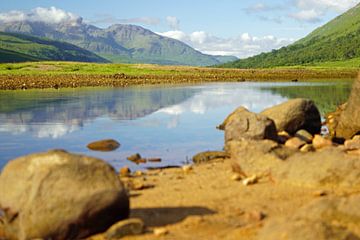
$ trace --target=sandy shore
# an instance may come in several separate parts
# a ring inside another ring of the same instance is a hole
[[[124,239],[159,239],[152,231],[163,227],[168,233],[160,239],[254,239],[258,232],[269,219],[282,216],[290,216],[299,208],[318,198],[325,192],[327,196],[339,196],[355,194],[354,189],[350,191],[343,188],[339,190],[297,186],[285,184],[279,179],[264,178],[254,185],[244,186],[241,181],[231,180],[232,174],[230,160],[216,160],[212,162],[194,166],[189,172],[182,169],[171,169],[147,171],[145,175],[122,180],[128,181],[145,186],[144,190],[131,190],[131,217],[143,219],[147,227],[147,233],[136,236],[130,236]],[[89,239],[104,239],[102,235],[97,235]]]

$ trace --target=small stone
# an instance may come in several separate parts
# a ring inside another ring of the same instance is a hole
[[[190,165],[184,165],[182,168],[183,172],[186,173],[190,173],[192,171],[193,167]]]
[[[250,185],[254,184],[258,182],[258,176],[256,175],[252,175],[251,177],[247,178],[242,181],[243,185],[247,186]]]
[[[359,140],[355,139],[351,139],[353,140],[346,140],[344,144],[346,150],[355,150],[360,149],[360,138]]]
[[[297,137],[302,140],[306,142],[307,143],[311,143],[313,139],[313,135],[311,134],[307,131],[303,129],[300,130],[295,133],[295,137]]]
[[[153,230],[154,234],[154,235],[159,236],[164,236],[168,234],[169,232],[169,230],[165,228],[156,228]]]
[[[160,162],[163,160],[160,158],[150,158],[148,159],[147,160],[147,161],[152,162]]]
[[[355,135],[352,139],[352,140],[356,140],[360,141],[360,135]]]
[[[313,141],[313,145],[315,149],[320,149],[326,147],[332,146],[333,144],[331,140],[323,138],[323,137],[319,135],[315,135]]]
[[[145,175],[145,173],[141,171],[136,171],[134,174],[134,176],[140,177],[141,176]]]
[[[322,197],[328,195],[328,193],[327,192],[323,190],[318,190],[320,191],[316,191],[312,194],[316,197]]]
[[[304,153],[315,151],[315,149],[312,144],[306,144],[300,148],[300,151]]]
[[[307,143],[303,140],[297,137],[293,137],[286,141],[285,146],[293,149],[298,149],[302,147],[302,146],[306,144]]]
[[[246,213],[246,216],[248,220],[257,221],[262,221],[264,218],[265,220],[266,214],[260,211],[255,211],[257,210]]]
[[[122,167],[119,172],[121,178],[122,177],[128,177],[130,175],[131,171],[129,167],[127,166],[123,167]]]
[[[141,159],[141,155],[139,153],[135,153],[137,154],[134,154],[126,158],[130,161],[134,161],[133,162],[137,161]]]
[[[192,160],[193,160],[193,162],[197,164],[209,162],[215,159],[222,159],[230,157],[225,152],[217,151],[208,151],[206,152],[202,152],[195,155]]]
[[[141,219],[133,218],[134,219],[129,219],[121,221],[113,225],[106,231],[105,236],[106,239],[119,239],[126,236],[133,235],[138,235],[143,233],[144,231],[144,223]]]
[[[232,175],[231,180],[236,181],[240,181],[242,178],[242,176],[238,173],[236,173]]]
[[[282,132],[278,132],[278,142],[282,144],[283,144],[292,137],[285,131],[280,131]]]
[[[102,140],[93,142],[88,144],[87,147],[88,148],[91,150],[96,151],[102,151],[104,152],[111,151],[115,150],[120,147],[120,143],[112,139],[105,139],[107,140]]]

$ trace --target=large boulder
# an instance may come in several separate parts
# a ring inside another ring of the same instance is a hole
[[[360,203],[359,205],[360,195],[356,195],[346,198],[333,197],[316,200],[298,210],[292,215],[285,217],[271,219],[259,233],[258,239],[265,240],[281,239],[288,240],[316,239],[319,240],[360,240]]]
[[[299,98],[297,99],[293,99],[283,103],[267,109],[261,112],[261,114],[273,120],[274,120],[276,127],[278,131],[285,131],[291,134],[295,134],[298,130],[303,129],[307,131],[312,134],[320,133],[321,127],[321,117],[318,109],[312,100],[304,99]]]
[[[353,136],[360,132],[360,107],[359,109],[360,103],[360,75],[359,78],[354,82],[351,94],[349,98],[348,102],[345,106],[338,119],[338,122],[334,132],[336,138],[340,138],[349,139]]]
[[[235,141],[244,139],[255,140],[270,139],[277,140],[278,137],[275,125],[273,121],[265,116],[250,112],[245,107],[240,107],[229,115],[219,127],[221,129],[225,129],[225,144],[231,141]]]
[[[0,176],[0,207],[4,214],[4,229],[7,239],[33,239],[37,238],[48,239],[80,239],[95,233],[104,231],[114,223],[129,216],[129,201],[127,193],[113,168],[108,164],[98,159],[80,155],[71,154],[61,150],[55,150],[47,152],[29,155],[10,161],[4,168]]]

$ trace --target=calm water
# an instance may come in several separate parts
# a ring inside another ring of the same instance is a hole
[[[7,91],[0,91],[0,168],[9,160],[22,155],[57,148],[65,149],[72,152],[81,153],[102,158],[109,162],[117,168],[128,165],[133,169],[169,165],[178,165],[188,162],[196,152],[211,150],[221,150],[223,146],[223,132],[214,129],[223,119],[237,107],[242,105],[257,113],[265,108],[285,101],[290,98],[301,97],[312,98],[323,112],[333,110],[337,104],[344,102],[347,98],[350,90],[350,81],[337,82],[307,83],[260,83],[210,84],[198,86],[163,87],[139,87],[124,89],[93,88],[87,89]],[[107,153],[94,152],[87,149],[86,145],[91,141],[109,138],[116,139],[121,143],[121,147],[115,151]],[[162,163],[138,166],[126,160],[126,157],[135,153],[139,153],[144,157],[159,157],[163,159]]]

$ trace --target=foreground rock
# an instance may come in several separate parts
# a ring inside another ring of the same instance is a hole
[[[334,197],[317,200],[298,210],[293,216],[282,218],[274,219],[267,223],[263,229],[260,232],[258,239],[267,240],[280,239],[299,240],[306,239],[329,240],[360,240],[360,204],[360,195],[355,195],[348,198],[340,198]]]
[[[273,120],[274,120],[276,127],[278,131],[285,131],[293,135],[299,130],[303,129],[307,131],[312,134],[320,133],[321,127],[321,119],[319,111],[313,101],[306,99],[302,99],[293,99],[281,104],[264,110],[261,114]]]
[[[129,211],[129,201],[127,193],[114,170],[110,165],[98,159],[79,155],[71,154],[61,150],[57,150],[44,153],[33,154],[10,161],[3,170],[0,176],[0,208],[5,212],[4,223],[4,229],[7,239],[33,239],[37,238],[50,239],[79,239],[105,230],[115,222],[128,217]]]
[[[102,140],[93,142],[87,145],[88,148],[95,151],[102,151],[106,152],[107,151],[111,151],[115,150],[120,147],[120,143],[112,139],[105,139],[107,140]]]
[[[349,99],[347,104],[344,106],[344,110],[340,112],[340,117],[337,119],[332,119],[337,123],[333,132],[335,138],[340,138],[349,139],[355,135],[360,132],[360,107],[359,109],[360,103],[360,76],[353,85],[352,91]]]
[[[268,139],[277,140],[277,133],[275,125],[273,121],[265,116],[250,112],[245,107],[240,107],[229,115],[225,120],[219,127],[219,129],[225,130],[225,144],[231,141],[235,141],[245,139],[253,140],[257,140]]]

